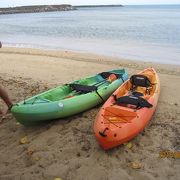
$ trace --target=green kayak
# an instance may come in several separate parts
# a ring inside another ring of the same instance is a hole
[[[91,108],[106,101],[109,96],[126,80],[128,79],[128,73],[123,69],[118,69],[116,70],[112,70],[107,72],[103,72],[99,74],[72,82],[68,84],[63,85],[34,96],[16,104],[12,107],[11,111],[17,120],[22,124],[27,126],[36,125],[50,121],[50,120],[67,117],[82,112]]]

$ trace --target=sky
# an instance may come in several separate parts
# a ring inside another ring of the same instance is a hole
[[[81,5],[91,5],[96,4],[94,5],[101,4],[117,4],[128,5],[151,4],[180,4],[180,0],[0,0],[0,7],[10,7],[17,6],[32,5],[49,4],[64,4]]]

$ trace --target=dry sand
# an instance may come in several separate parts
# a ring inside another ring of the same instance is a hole
[[[99,72],[115,68],[126,68],[130,75],[139,71],[147,67],[152,66],[158,71],[161,82],[161,93],[157,110],[150,124],[144,131],[131,141],[132,148],[123,145],[106,152],[100,148],[94,136],[92,126],[96,115],[100,107],[92,109],[88,111],[72,117],[52,122],[46,125],[38,127],[25,127],[16,122],[15,118],[9,113],[0,125],[0,180],[52,180],[57,177],[63,180],[143,180],[152,180],[156,179],[161,180],[177,180],[180,176],[180,158],[160,158],[159,153],[163,150],[168,150],[172,152],[180,152],[180,95],[179,91],[180,85],[180,66],[175,66],[136,62],[99,56],[63,51],[65,52],[47,51],[30,49],[2,48],[0,51],[0,83],[6,87],[14,103],[45,90],[56,86],[79,78],[83,76],[91,75]],[[20,145],[19,140],[27,135],[29,143]]]

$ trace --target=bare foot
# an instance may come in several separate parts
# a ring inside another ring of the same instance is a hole
[[[0,117],[0,122],[1,124],[4,120],[5,118],[6,117],[1,114]]]
[[[1,124],[6,117],[7,112],[8,114],[8,108],[7,107],[5,108],[6,109],[0,110],[0,122]]]
[[[10,111],[8,107],[6,107],[3,111],[4,116],[5,115],[9,113]]]
[[[0,109],[0,123],[2,123],[5,117],[2,111]]]

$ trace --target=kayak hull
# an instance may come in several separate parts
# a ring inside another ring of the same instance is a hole
[[[114,105],[114,97],[112,96],[108,99],[99,112],[95,120],[94,125],[94,129],[95,135],[99,143],[103,149],[107,150],[115,147],[127,142],[139,134],[147,125],[151,119],[156,109],[159,97],[160,91],[160,82],[158,77],[157,74],[154,69],[150,68],[148,68],[138,74],[153,76],[153,80],[154,84],[153,91],[150,95],[145,95],[144,98],[146,98],[149,103],[153,105],[152,108],[147,108],[135,109],[127,107],[116,105]],[[128,80],[122,84],[113,94],[114,95],[120,96],[127,95],[129,88],[130,80]],[[101,132],[104,132],[103,136],[102,136]]]
[[[54,119],[58,119],[68,117],[79,113],[87,110],[93,107],[102,103],[116,90],[119,85],[123,83],[123,81],[120,77],[111,83],[105,81],[102,85],[98,87],[98,95],[95,91],[84,94],[78,94],[77,92],[73,93],[74,92],[68,92],[69,84],[62,86],[56,88],[43,93],[19,103],[14,106],[11,111],[17,120],[22,124],[27,126],[32,125],[36,125],[40,124],[45,123]],[[99,75],[89,77],[71,83],[80,83],[84,82],[89,85],[103,81],[102,77],[99,77]],[[121,73],[124,80],[128,78],[127,72],[124,70],[113,70],[109,72]],[[61,93],[63,91],[58,101],[57,97],[58,95],[57,90]],[[98,96],[100,95],[103,99],[103,100]],[[52,93],[54,96],[53,98]]]

